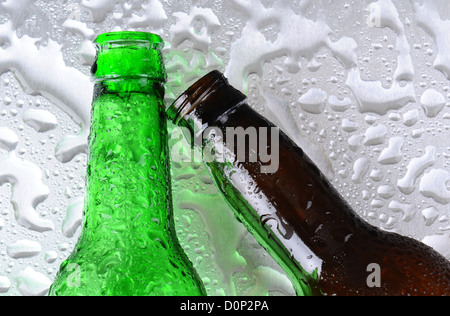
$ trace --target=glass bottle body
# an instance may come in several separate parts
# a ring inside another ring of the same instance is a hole
[[[166,117],[164,111],[164,83],[158,78],[142,76],[122,77],[120,72],[112,78],[105,78],[102,73],[95,86],[87,174],[87,185],[83,229],[75,250],[63,264],[50,291],[50,295],[115,296],[165,296],[206,295],[203,284],[184,252],[176,236],[172,210]],[[140,54],[146,54],[145,48],[128,39],[125,45],[135,50],[144,50]],[[112,60],[101,60],[99,56],[98,65],[93,69],[98,75],[100,67]],[[156,55],[156,67],[163,67],[162,58]],[[134,58],[129,52],[122,52],[123,58]],[[115,41],[115,49],[124,49]]]
[[[298,295],[450,295],[450,262],[430,248],[414,240],[373,227],[358,217],[348,204],[315,165],[296,144],[270,122],[250,108],[244,95],[230,86],[219,72],[213,72],[202,79],[177,100],[169,110],[169,115],[177,124],[188,128],[196,135],[202,135],[195,142],[202,147],[204,156],[220,190],[237,215],[257,239],[280,264],[290,276]]]

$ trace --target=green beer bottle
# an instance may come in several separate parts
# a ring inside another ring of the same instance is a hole
[[[138,32],[116,32],[103,34],[96,39],[97,59],[92,68],[95,83],[87,176],[87,191],[83,230],[74,251],[62,265],[50,290],[50,295],[61,296],[201,296],[206,294],[203,284],[181,247],[176,236],[172,210],[166,118],[163,104],[166,76],[161,49],[163,45],[162,39],[154,34]]]

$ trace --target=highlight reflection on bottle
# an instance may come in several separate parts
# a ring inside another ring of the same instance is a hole
[[[271,143],[270,131],[276,126],[250,108],[244,95],[229,85],[223,75],[216,71],[207,75],[192,86],[169,108],[168,115],[175,124],[190,130],[192,135],[200,135],[204,142],[196,142],[206,154],[211,152],[227,159],[211,159],[206,161],[219,188],[240,219],[262,246],[264,246],[290,276],[298,295],[390,295],[394,296],[409,295],[450,295],[450,262],[429,247],[417,241],[373,227],[360,218],[301,149],[280,130],[279,142]],[[234,147],[226,146],[236,134],[227,135],[229,128],[258,131],[257,143],[263,143],[266,139],[271,152],[279,150],[278,169],[274,172],[262,172],[261,168],[267,165],[265,157],[255,150],[255,144],[246,143],[246,156],[242,158],[242,150],[233,139]],[[222,155],[224,148],[229,152]]]

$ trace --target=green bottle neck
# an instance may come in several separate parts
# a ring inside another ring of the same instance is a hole
[[[89,159],[87,171],[87,187],[83,230],[75,250],[63,265],[51,292],[66,295],[122,295],[173,295],[204,294],[204,288],[176,239],[172,213],[166,118],[163,105],[165,74],[161,52],[162,42],[159,36],[147,33],[121,32],[100,35],[96,41],[98,50],[97,59],[92,70],[96,83],[92,111],[92,122],[89,143]],[[70,269],[77,266],[77,285],[72,286],[73,275]]]
[[[169,164],[167,157],[167,130],[163,104],[164,91],[161,85],[148,84],[140,87],[140,91],[123,91],[127,85],[131,87],[136,86],[136,80],[126,80],[120,84],[103,81],[96,84],[96,90],[93,106],[87,181],[87,197],[85,215],[85,229],[90,231],[90,236],[97,236],[99,240],[107,236],[118,239],[125,243],[136,243],[136,238],[130,236],[138,236],[141,244],[149,244],[145,239],[151,238],[148,230],[166,236],[167,229],[171,224],[171,215]]]
[[[165,92],[164,82],[159,82],[148,79],[149,78],[128,78],[106,79],[97,80],[94,86],[94,102],[99,96],[109,94],[125,95],[131,93],[152,94],[157,93],[159,98],[163,101]]]
[[[89,140],[89,157],[87,177],[87,192],[83,236],[94,242],[104,242],[104,238],[115,240],[125,244],[132,243],[139,248],[150,244],[150,231],[161,233],[166,231],[170,223],[171,212],[169,166],[167,156],[167,132],[163,101],[166,76],[162,54],[163,41],[158,35],[142,32],[115,32],[100,35],[95,41],[97,49],[97,57],[92,69],[92,74],[96,83],[93,100],[91,134]]]

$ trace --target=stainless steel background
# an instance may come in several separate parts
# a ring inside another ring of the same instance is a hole
[[[79,236],[85,189],[84,182],[92,90],[89,69],[95,56],[91,41],[100,33],[119,30],[136,30],[158,32],[167,42],[165,56],[170,77],[167,89],[167,104],[209,70],[218,69],[226,73],[233,85],[247,93],[253,106],[276,123],[304,148],[362,217],[376,226],[416,238],[434,247],[450,260],[450,171],[449,167],[450,143],[448,135],[450,127],[450,3],[445,0],[314,1],[234,0],[197,1],[149,0],[86,0],[80,1],[2,0],[0,8],[0,295],[46,295],[61,262],[70,254]],[[282,271],[237,221],[215,188],[203,164],[174,164],[173,169],[175,210],[178,236],[203,279],[210,295],[294,295],[292,286]]]

